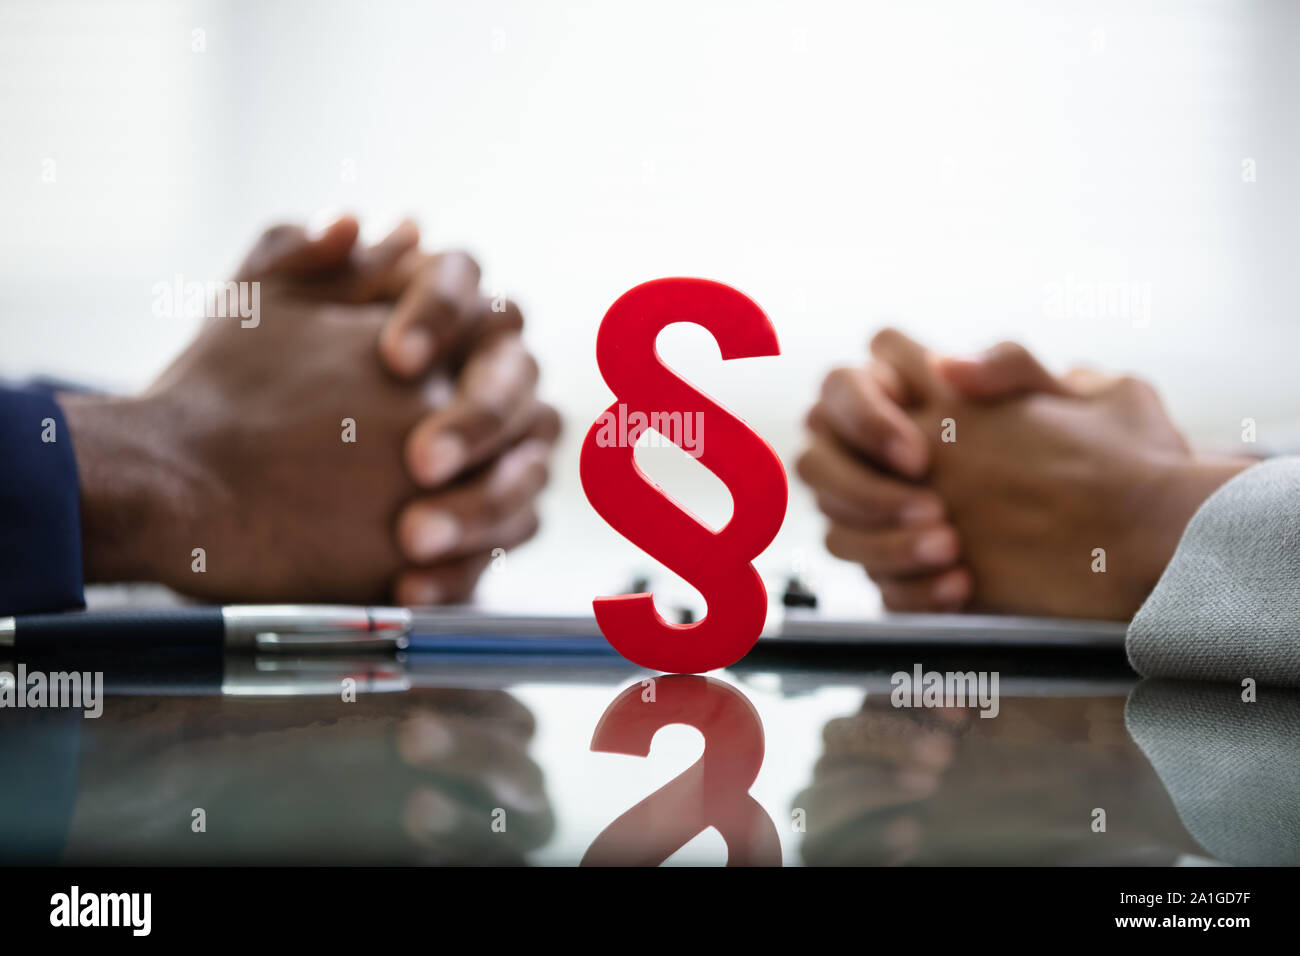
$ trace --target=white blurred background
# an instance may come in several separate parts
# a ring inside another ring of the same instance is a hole
[[[1300,414],[1293,363],[1300,352],[1299,4],[1279,2],[655,2],[123,2],[4,0],[0,5],[0,377],[52,374],[118,389],[141,388],[183,344],[192,325],[151,314],[154,282],[225,278],[264,225],[334,211],[357,212],[377,237],[403,215],[416,216],[432,245],[468,247],[484,263],[487,288],[505,290],[523,303],[545,390],[569,423],[540,537],[484,582],[490,597],[536,589],[559,604],[578,606],[656,568],[593,515],[577,487],[577,446],[588,425],[611,399],[594,366],[594,333],[607,305],[633,284],[665,274],[703,275],[742,288],[774,318],[783,355],[723,364],[702,329],[675,326],[660,341],[666,359],[757,427],[791,465],[800,441],[800,419],[828,367],[857,360],[871,331],[889,322],[946,351],[963,352],[1011,336],[1060,367],[1079,362],[1141,373],[1160,386],[1177,420],[1201,443],[1237,444],[1243,417],[1257,418],[1261,443],[1285,440]],[[759,564],[774,584],[794,565],[813,578],[825,603],[869,607],[875,599],[864,577],[821,555],[821,526],[794,475],[787,527]],[[657,450],[644,466],[715,525],[731,510],[723,486],[684,456]],[[1053,307],[1053,291],[1111,286],[1147,302],[1131,311]]]

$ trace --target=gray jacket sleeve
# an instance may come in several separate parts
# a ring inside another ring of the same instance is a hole
[[[1216,491],[1193,516],[1167,569],[1129,627],[1126,644],[1130,663],[1142,676],[1239,682],[1248,676],[1260,683],[1300,686],[1300,456],[1265,461],[1242,472]]]

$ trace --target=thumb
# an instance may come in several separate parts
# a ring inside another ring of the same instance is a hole
[[[1067,394],[1065,386],[1039,363],[1027,349],[1015,342],[1003,342],[971,358],[939,358],[934,361],[939,375],[967,397],[979,399],[995,399],[1008,397],[1025,392],[1043,392],[1060,395]]]
[[[358,238],[359,224],[353,216],[344,216],[311,233],[298,225],[280,225],[269,228],[261,235],[239,269],[236,277],[242,280],[263,279],[275,276],[300,277],[336,268],[347,260]]]

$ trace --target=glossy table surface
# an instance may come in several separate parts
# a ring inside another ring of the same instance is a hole
[[[416,654],[393,657],[185,659],[107,668],[103,716],[88,720],[75,710],[0,709],[0,859],[7,863],[456,863],[883,864],[1298,863],[1300,855],[1300,695],[1262,689],[1256,703],[1242,702],[1240,688],[1139,681],[1115,652],[992,653],[931,647],[765,650],[761,647],[739,665],[706,677],[650,675],[609,654]],[[895,706],[893,674],[923,671],[998,673],[995,706]]]

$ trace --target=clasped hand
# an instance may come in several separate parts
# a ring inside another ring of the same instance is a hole
[[[522,316],[516,305],[482,295],[477,264],[465,253],[429,254],[420,250],[418,229],[406,221],[375,246],[359,245],[357,220],[344,217],[315,236],[289,225],[269,229],[236,273],[240,282],[260,282],[261,317],[254,328],[226,318],[208,319],[195,339],[142,395],[124,400],[61,395],[76,451],[82,491],[84,563],[87,581],[155,580],[188,594],[215,600],[433,603],[465,599],[492,556],[533,536],[538,524],[534,501],[547,479],[547,459],[560,427],[557,412],[536,397],[538,365],[521,343]]]
[[[1131,617],[1162,574],[1191,515],[1214,489],[1251,463],[1246,459],[1213,459],[1194,455],[1150,386],[1132,377],[1112,377],[1080,369],[1060,377],[1050,374],[1022,346],[1005,342],[972,359],[940,358],[896,330],[885,330],[874,337],[868,365],[832,371],[807,419],[811,439],[797,466],[831,524],[825,542],[835,556],[861,564],[878,586],[887,609],[910,611],[951,611],[966,607],[998,612],[1123,620]]]

